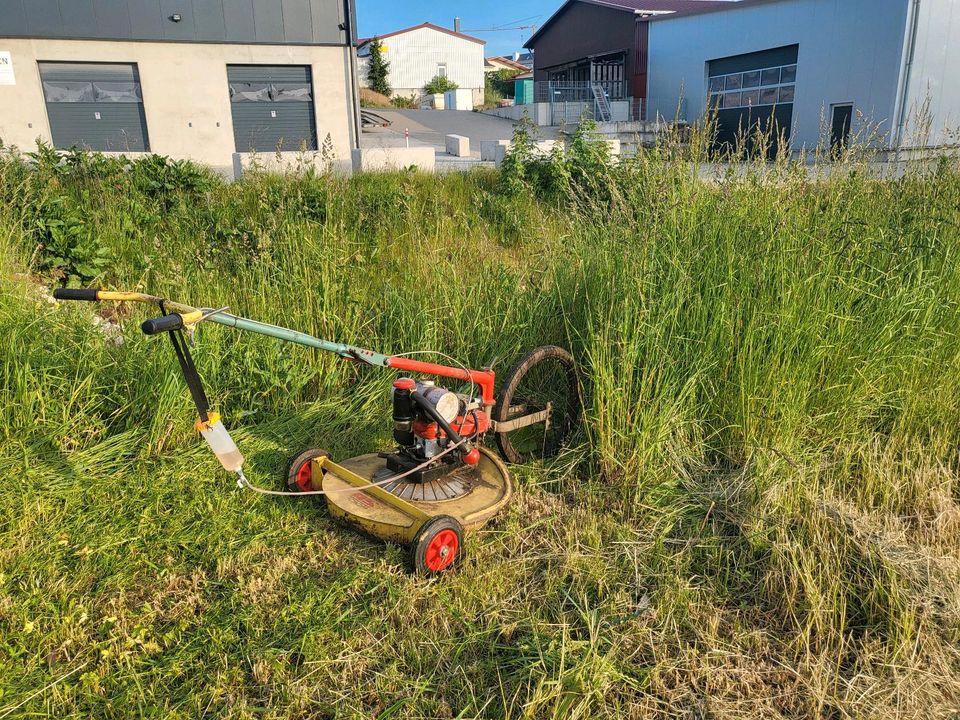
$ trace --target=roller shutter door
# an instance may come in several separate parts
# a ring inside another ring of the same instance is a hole
[[[138,152],[150,150],[139,75],[136,64],[63,63],[41,62],[39,66],[54,147],[65,149],[76,147],[99,151]]]
[[[281,149],[286,151],[317,150],[317,137],[312,78],[310,66],[229,65],[227,69],[236,148],[237,152],[273,152]]]

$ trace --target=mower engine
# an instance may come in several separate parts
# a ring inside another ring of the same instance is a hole
[[[481,408],[481,401],[437,386],[431,381],[415,381],[409,378],[400,378],[393,385],[393,402],[394,438],[399,446],[398,452],[387,455],[387,467],[397,473],[406,472],[416,467],[422,467],[410,475],[408,481],[426,483],[434,480],[465,464],[473,467],[479,462],[480,452],[475,446],[479,437],[489,429],[489,418]],[[452,444],[460,443],[464,438],[468,438],[455,451],[445,455],[434,463],[426,464],[430,459],[436,457]]]

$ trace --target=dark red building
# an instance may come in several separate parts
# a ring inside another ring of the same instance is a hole
[[[578,93],[588,98],[591,85],[600,85],[610,101],[632,100],[631,114],[634,119],[642,119],[647,90],[648,46],[648,21],[650,17],[665,14],[678,15],[695,13],[718,7],[730,7],[726,0],[567,0],[527,42],[524,46],[534,51],[534,77],[538,101],[549,102],[551,93],[573,100]]]

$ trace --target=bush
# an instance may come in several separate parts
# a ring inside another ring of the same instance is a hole
[[[512,69],[503,69],[485,75],[485,96],[488,101],[515,97],[515,87],[514,78],[522,73],[523,71]]]
[[[424,87],[424,92],[427,94],[436,94],[458,89],[459,85],[448,78],[448,77],[436,75]]]
[[[390,100],[393,107],[405,109],[415,109],[418,105],[417,98],[412,94],[409,96],[404,96],[396,95]]]

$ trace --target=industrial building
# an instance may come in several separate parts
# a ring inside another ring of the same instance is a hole
[[[394,95],[418,98],[422,95],[424,86],[437,76],[445,77],[457,84],[460,90],[471,90],[474,105],[483,104],[485,87],[484,54],[485,41],[460,32],[457,20],[453,30],[429,23],[391,32],[378,36],[385,58],[389,63],[387,80]],[[372,38],[360,40],[358,51],[361,83],[366,84],[366,71]]]
[[[739,128],[765,123],[774,116],[776,129],[784,134],[794,150],[844,144],[852,132],[872,136],[875,144],[890,148],[933,147],[956,144],[960,118],[960,82],[956,79],[960,61],[960,4],[953,0],[747,0],[692,16],[657,20],[651,23],[649,51],[650,68],[648,116],[673,118],[679,107],[684,118],[700,118],[711,102],[719,107],[721,141],[730,141]]]
[[[742,0],[738,2],[654,0],[569,0],[526,45],[535,49],[536,68],[538,99],[549,101],[549,82],[562,83],[566,77],[601,85],[609,99],[626,98],[635,119],[699,120],[712,105],[718,109],[719,143],[733,143],[738,134],[760,126],[782,134],[793,151],[846,143],[852,134],[863,134],[880,148],[935,147],[957,144],[960,121],[960,84],[955,77],[960,64],[960,4],[954,0]],[[596,35],[602,28],[586,33],[582,29],[602,17],[606,28],[616,27],[616,37],[603,45],[595,37],[574,42],[577,35]]]
[[[231,172],[238,156],[253,152],[291,154],[322,149],[325,144],[339,163],[349,163],[359,140],[359,113],[355,87],[355,13],[351,0],[67,0],[0,0],[0,141],[29,151],[39,139],[62,149],[77,147],[100,151],[129,153],[150,152],[196,161]]]
[[[586,107],[605,120],[638,120],[643,118],[647,92],[649,20],[667,14],[681,16],[702,11],[708,7],[728,5],[722,0],[567,0],[525,44],[534,54],[535,101],[552,105],[551,124],[575,122]]]

